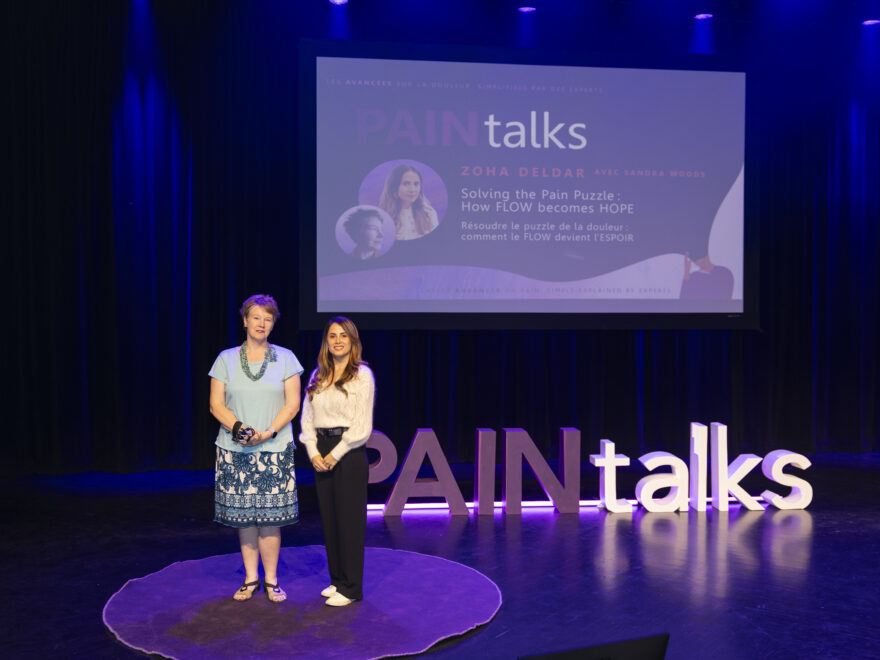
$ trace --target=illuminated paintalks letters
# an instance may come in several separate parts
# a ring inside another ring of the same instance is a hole
[[[762,458],[753,454],[743,454],[728,462],[727,427],[719,423],[712,423],[710,432],[704,424],[692,423],[689,463],[667,452],[657,451],[643,455],[638,459],[650,473],[637,483],[635,491],[636,501],[649,512],[706,511],[708,483],[711,473],[711,503],[716,510],[727,511],[730,495],[748,510],[764,510],[762,504],[743,489],[739,482],[760,463],[764,475],[774,482],[791,490],[784,496],[770,490],[763,491],[761,499],[779,509],[805,509],[812,501],[812,488],[808,482],[783,470],[789,465],[804,471],[812,465],[807,457],[785,450],[774,450]],[[502,506],[506,515],[520,515],[522,508],[522,462],[529,465],[547,496],[560,513],[573,513],[579,510],[581,454],[580,430],[562,427],[559,442],[560,476],[555,475],[525,430],[504,428],[502,443]],[[418,429],[384,508],[385,516],[400,516],[408,499],[429,497],[445,499],[452,515],[468,515],[468,508],[433,429]],[[474,489],[474,510],[479,515],[492,515],[494,508],[496,461],[496,432],[491,429],[477,429]],[[615,453],[615,443],[602,439],[598,454],[589,455],[590,463],[600,471],[599,503],[610,513],[627,513],[633,510],[633,503],[619,497],[617,490],[617,469],[630,466],[630,457]],[[366,445],[379,453],[379,459],[370,465],[370,483],[380,482],[392,475],[397,463],[397,452],[389,437],[375,431]],[[419,469],[427,458],[434,471],[435,478],[418,478]],[[662,497],[657,497],[658,491],[667,491]]]

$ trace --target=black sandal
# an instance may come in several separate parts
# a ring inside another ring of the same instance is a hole
[[[273,603],[280,603],[286,601],[286,593],[276,583],[274,585],[264,581],[264,591],[268,600]],[[283,594],[285,598],[278,600],[273,600],[270,594],[270,589],[277,594]]]
[[[245,602],[253,597],[255,592],[259,591],[261,582],[259,580],[247,583],[244,583],[236,593],[235,595],[243,593],[247,593],[249,594],[247,598],[235,598],[233,595],[233,600],[240,602]]]

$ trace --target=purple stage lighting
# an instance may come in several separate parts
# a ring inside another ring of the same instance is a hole
[[[867,19],[862,22],[862,25],[867,26],[874,26],[880,24],[880,20],[876,19]]]
[[[329,0],[331,4],[339,6],[344,5],[348,3],[348,0]]]
[[[713,15],[709,13],[701,13],[694,16],[695,20],[707,20],[713,18]]]
[[[536,11],[536,7],[532,6],[520,6],[518,9],[519,12],[524,13],[531,13]]]

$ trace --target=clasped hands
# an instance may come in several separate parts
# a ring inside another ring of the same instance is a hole
[[[316,471],[321,472],[331,471],[337,463],[337,460],[329,453],[325,456],[316,455],[311,460],[312,464]]]
[[[273,437],[273,432],[268,430],[260,431],[253,429],[254,432],[249,439],[243,442],[235,441],[243,447],[253,447],[258,445]]]

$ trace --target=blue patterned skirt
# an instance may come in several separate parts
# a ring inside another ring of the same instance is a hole
[[[215,475],[215,508],[214,521],[229,526],[238,528],[253,527],[276,527],[296,523],[298,519],[298,505],[294,464],[294,448],[290,443],[283,452],[235,452],[217,447]]]

